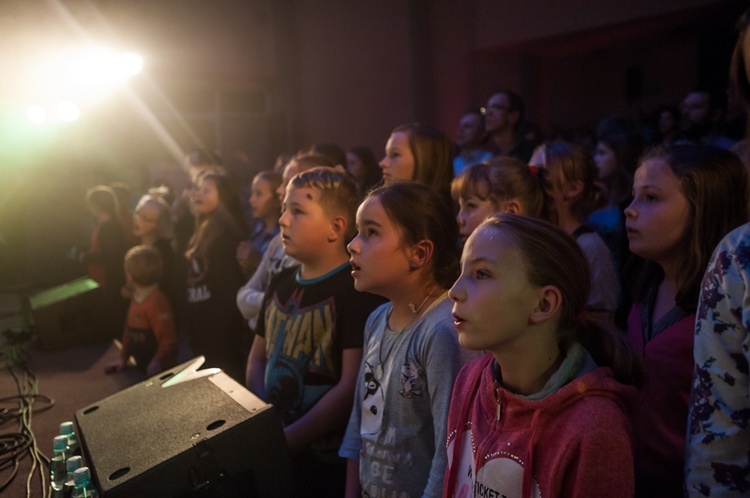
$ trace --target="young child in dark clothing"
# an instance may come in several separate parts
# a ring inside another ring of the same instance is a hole
[[[123,258],[129,246],[125,240],[118,200],[113,190],[107,186],[102,185],[90,188],[86,195],[87,207],[96,220],[95,228],[92,234],[89,249],[78,254],[79,261],[87,265],[87,275],[96,282],[102,290],[104,315],[103,326],[105,330],[104,335],[111,338],[118,337],[127,312],[127,302],[121,295],[121,289],[124,283],[124,275],[122,270]]]
[[[244,377],[244,358],[242,348],[243,319],[235,304],[235,295],[245,280],[236,258],[236,248],[246,234],[240,213],[240,204],[232,179],[227,175],[209,171],[198,178],[193,197],[193,208],[196,215],[196,228],[185,255],[188,263],[186,321],[189,343],[193,354],[206,356],[206,366],[218,367],[240,383]]]
[[[127,281],[132,290],[132,296],[122,341],[123,345],[118,362],[107,368],[107,373],[119,371],[126,367],[130,355],[134,356],[138,369],[150,377],[176,365],[177,339],[172,309],[167,298],[157,285],[162,272],[162,261],[158,251],[150,246],[140,245],[129,250],[125,257],[124,267]]]

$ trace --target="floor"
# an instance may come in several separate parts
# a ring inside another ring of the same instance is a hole
[[[73,345],[64,349],[46,351],[39,348],[36,341],[28,341],[22,334],[23,320],[19,312],[23,293],[19,291],[1,291],[0,299],[0,441],[13,441],[14,434],[21,432],[20,418],[12,415],[18,413],[19,402],[16,396],[21,392],[39,394],[30,417],[30,429],[39,452],[47,457],[51,455],[53,437],[58,434],[59,424],[64,421],[74,420],[75,412],[142,380],[143,376],[137,370],[128,370],[112,375],[104,374],[105,367],[118,357],[118,348],[111,340],[103,340],[89,344]],[[44,497],[42,475],[46,487],[49,483],[46,467],[34,465],[29,451],[25,451],[18,460],[18,470],[6,488],[0,490],[0,495],[11,497]],[[0,467],[0,487],[13,476],[13,465]],[[48,403],[44,397],[48,397],[53,403],[51,407],[40,411]],[[2,454],[3,444],[0,444],[0,459],[5,458]],[[4,415],[3,409],[9,410]]]

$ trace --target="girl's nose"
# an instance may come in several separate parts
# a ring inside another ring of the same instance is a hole
[[[461,276],[460,276],[449,290],[448,294],[450,299],[455,302],[459,302],[463,300],[465,296],[461,283]]]
[[[354,254],[358,253],[358,245],[359,239],[358,234],[346,247],[348,252],[353,255]]]
[[[637,213],[635,209],[633,207],[633,203],[632,203],[626,207],[624,211],[624,214],[626,218],[635,218],[637,217]]]

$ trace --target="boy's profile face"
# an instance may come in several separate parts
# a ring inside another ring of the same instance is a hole
[[[333,229],[332,224],[332,219],[325,211],[320,202],[320,194],[319,190],[303,187],[289,187],[286,192],[283,205],[283,212],[279,220],[281,238],[286,254],[303,263],[313,260],[328,241]]]

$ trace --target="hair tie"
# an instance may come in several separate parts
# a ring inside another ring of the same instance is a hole
[[[538,166],[530,165],[529,168],[530,172],[534,175],[537,175],[539,172],[539,168]]]

